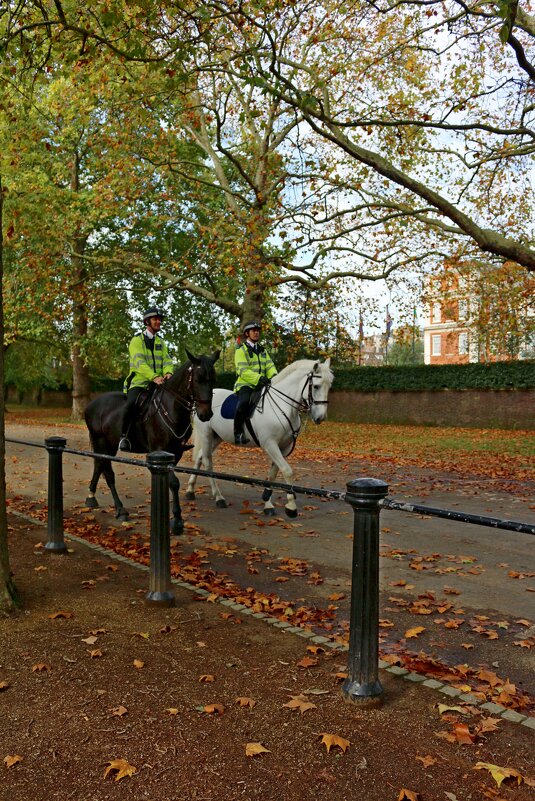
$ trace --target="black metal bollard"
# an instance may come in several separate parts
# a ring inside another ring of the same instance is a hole
[[[346,701],[365,706],[375,706],[382,703],[383,689],[378,677],[379,603],[379,502],[387,495],[388,485],[383,481],[371,478],[359,478],[347,483],[345,500],[354,508],[354,528],[350,628],[348,679],[343,682],[342,693]]]
[[[45,445],[49,455],[48,482],[48,540],[44,547],[47,552],[61,554],[68,552],[64,541],[63,522],[63,478],[62,463],[63,451],[67,443],[65,438],[57,436],[45,438]]]
[[[150,570],[149,591],[146,596],[147,603],[152,605],[169,606],[174,605],[175,599],[171,587],[170,563],[169,502],[169,469],[173,466],[174,458],[172,454],[164,451],[159,451],[148,454],[147,463],[151,473],[151,523],[150,546]]]

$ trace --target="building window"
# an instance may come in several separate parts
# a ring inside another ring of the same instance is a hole
[[[458,303],[458,316],[459,320],[463,320],[467,318],[468,314],[468,303],[466,299],[460,299]]]
[[[441,334],[437,335],[432,335],[432,355],[437,356],[441,355]]]
[[[440,303],[436,302],[433,304],[432,311],[432,317],[434,322],[440,322],[441,318],[441,307]]]
[[[458,349],[459,355],[466,355],[468,352],[468,332],[462,332],[459,334]]]

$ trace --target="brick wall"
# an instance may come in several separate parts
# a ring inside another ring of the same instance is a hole
[[[485,391],[465,390],[446,390],[429,392],[374,392],[364,393],[345,391],[334,391],[329,394],[329,420],[336,421],[387,424],[404,424],[535,430],[535,390],[489,390]],[[69,408],[72,403],[70,393],[54,392],[44,392],[40,402],[42,406],[58,406]],[[21,401],[13,393],[9,393],[7,401],[14,404]],[[28,396],[22,400],[31,406],[36,401]]]
[[[376,392],[364,393],[344,391],[331,392],[329,396],[329,420],[336,421],[388,424],[403,424],[515,429],[535,429],[535,390],[489,390],[485,391],[467,390],[447,390],[428,392]]]

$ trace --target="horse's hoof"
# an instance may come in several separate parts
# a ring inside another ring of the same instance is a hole
[[[225,499],[221,498],[216,501],[216,507],[221,508],[228,508],[228,505]]]
[[[86,507],[91,508],[89,509],[94,509],[99,507],[99,503],[95,497],[91,496],[86,498],[85,503]]]
[[[275,508],[271,507],[270,507],[262,509],[265,516],[274,517],[276,514]]]
[[[181,518],[180,520],[174,519],[171,523],[171,533],[176,536],[184,533],[184,522]]]
[[[265,503],[266,502],[270,500],[272,495],[272,490],[265,488],[262,494],[262,499]]]
[[[296,518],[298,514],[297,509],[293,509],[286,507],[285,506],[285,511],[287,516],[290,518]]]
[[[195,499],[195,493],[192,491],[187,491],[185,494],[185,499],[189,501],[194,501]]]
[[[116,516],[117,519],[122,522],[129,520],[129,514],[126,510],[122,509],[117,511]]]

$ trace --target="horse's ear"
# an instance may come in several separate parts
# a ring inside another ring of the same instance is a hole
[[[216,350],[211,356],[210,359],[214,364],[219,359],[221,351],[220,350]]]
[[[316,372],[318,370],[320,363],[320,361],[319,360],[315,362],[312,369],[312,372]]]
[[[326,359],[324,363],[327,368],[331,368],[330,367],[331,358],[330,357]]]
[[[186,347],[185,351],[188,358],[193,364],[198,364],[200,360],[195,356],[190,353]]]

